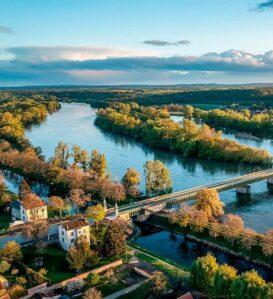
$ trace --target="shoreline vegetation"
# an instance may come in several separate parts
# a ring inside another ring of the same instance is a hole
[[[213,127],[218,128],[223,128],[233,130],[245,138],[251,139],[257,141],[263,141],[260,139],[269,138],[273,138],[273,109],[251,108],[253,109],[236,109],[236,107],[223,109],[215,109],[207,110],[196,108],[190,105],[165,105],[161,107],[166,109],[173,115],[180,115],[186,118],[200,120],[206,124]]]
[[[271,165],[273,159],[266,150],[258,150],[221,137],[221,132],[217,132],[206,124],[200,127],[189,119],[185,119],[182,124],[177,123],[171,119],[169,112],[165,109],[160,109],[140,106],[136,103],[127,104],[119,103],[113,103],[110,107],[103,109],[99,109],[95,123],[97,126],[106,131],[125,135],[142,142],[148,146],[178,153],[186,157],[193,157],[221,161],[238,163]]]

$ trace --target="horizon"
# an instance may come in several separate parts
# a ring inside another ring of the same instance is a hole
[[[198,85],[267,84],[273,83],[273,41],[270,37],[273,24],[273,0],[248,0],[236,1],[216,0],[200,1],[182,0],[158,1],[152,0],[147,3],[143,0],[128,2],[124,4],[122,0],[89,1],[85,0],[78,2],[71,0],[49,0],[43,3],[32,0],[24,1],[14,0],[8,1],[0,0],[0,36],[1,40],[0,55],[0,87],[79,85],[92,86],[144,86]]]

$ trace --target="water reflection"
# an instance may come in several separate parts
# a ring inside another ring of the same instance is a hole
[[[185,158],[179,155],[149,148],[138,142],[120,135],[115,135],[102,131],[94,125],[96,110],[86,104],[74,103],[62,103],[62,109],[51,115],[41,124],[37,124],[26,130],[26,135],[33,145],[41,147],[46,158],[51,157],[58,142],[61,140],[67,143],[71,146],[76,144],[89,151],[95,148],[106,155],[109,167],[112,177],[120,180],[129,167],[133,167],[141,173],[141,183],[140,187],[143,192],[145,188],[145,184],[143,172],[143,166],[147,160],[158,159],[164,162],[170,171],[173,182],[173,191],[181,190],[197,186],[206,185],[221,181],[225,179],[254,171],[260,170],[261,167],[203,160],[191,158]],[[273,220],[272,201],[267,199],[254,205],[244,206],[235,206],[233,211],[244,217],[247,226],[262,232],[273,227]],[[235,190],[232,190],[221,193],[221,198],[227,205],[227,210],[229,211],[229,204],[237,202]],[[252,186],[253,195],[267,192],[265,181]],[[265,212],[269,213],[265,220],[264,215]],[[270,144],[272,150],[273,152],[273,146]]]
[[[249,262],[242,258],[237,257],[213,248],[203,244],[188,240],[189,239],[185,240],[183,236],[177,235],[176,234],[176,238],[170,237],[170,232],[163,231],[141,236],[137,238],[136,243],[142,247],[185,266],[190,267],[192,263],[197,257],[205,255],[210,252],[215,256],[219,264],[223,264],[226,263],[233,266],[238,269],[238,272],[241,273],[255,268],[260,275],[267,281],[273,281],[273,270],[261,266],[257,266]]]

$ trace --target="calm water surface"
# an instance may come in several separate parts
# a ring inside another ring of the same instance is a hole
[[[196,186],[205,185],[220,181],[225,179],[261,169],[258,167],[194,159],[184,158],[174,154],[150,149],[140,143],[135,142],[125,137],[104,132],[94,125],[96,110],[86,104],[74,103],[64,103],[59,111],[48,117],[45,122],[38,125],[34,125],[29,129],[26,130],[27,137],[34,146],[40,146],[47,159],[54,154],[54,149],[61,140],[70,145],[76,144],[87,150],[97,149],[106,155],[110,172],[113,178],[120,180],[128,167],[135,167],[142,175],[141,189],[144,190],[143,166],[147,160],[160,159],[168,168],[171,174],[173,182],[173,191],[180,190]],[[254,228],[258,231],[262,232],[273,227],[273,196],[269,196],[267,192],[266,182],[262,182],[252,185],[253,199],[249,204],[239,204],[236,198],[236,194],[234,190],[221,193],[221,198],[226,204],[226,212],[235,212],[242,216],[245,221],[247,226]],[[239,142],[261,148],[266,148],[273,154],[273,146],[270,141],[259,143],[249,140],[239,140]],[[235,138],[231,133],[226,137]]]
[[[156,253],[161,256],[172,260],[184,266],[190,267],[193,261],[199,256],[204,256],[210,252],[215,256],[219,264],[223,264],[225,263],[233,266],[238,269],[239,273],[243,272],[248,271],[254,268],[265,280],[269,281],[273,281],[273,270],[260,266],[253,265],[253,264],[243,259],[232,256],[231,255],[209,247],[209,246],[198,243],[191,241],[184,242],[184,237],[177,235],[175,240],[170,237],[170,233],[165,231],[155,233],[138,237],[135,243],[148,250]]]

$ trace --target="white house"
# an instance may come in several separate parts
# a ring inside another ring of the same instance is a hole
[[[31,222],[35,219],[47,219],[48,217],[48,212],[46,203],[41,199],[37,196],[30,194],[30,196],[26,196],[23,200],[18,200],[12,201],[12,216],[23,221],[24,222]]]
[[[83,238],[84,239],[90,244],[90,228],[89,224],[86,220],[82,219],[77,219],[67,222],[63,223],[59,225],[58,230],[59,243],[64,250],[68,251],[71,246],[74,245],[75,241],[79,238]]]

